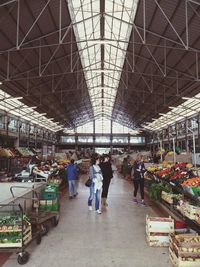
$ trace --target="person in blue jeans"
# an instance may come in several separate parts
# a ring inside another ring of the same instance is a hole
[[[71,159],[71,161],[67,168],[66,174],[67,174],[69,190],[69,199],[73,199],[72,198],[77,196],[78,193],[77,192],[76,182],[78,175],[78,173],[75,165],[74,164],[74,159]]]
[[[90,168],[89,169],[89,177],[91,180],[92,181],[89,190],[90,188],[90,194],[88,200],[88,208],[91,212],[92,208],[92,202],[95,195],[95,209],[98,214],[101,214],[101,198],[102,188],[103,182],[102,184],[103,178],[102,173],[100,168],[99,165],[100,161],[99,157],[96,157],[92,159]]]

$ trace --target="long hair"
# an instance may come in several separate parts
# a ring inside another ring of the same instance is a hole
[[[91,159],[91,165],[95,165],[97,160],[99,159],[99,156],[98,155],[94,155]]]
[[[140,154],[137,154],[136,161],[139,161],[144,158],[144,156]]]

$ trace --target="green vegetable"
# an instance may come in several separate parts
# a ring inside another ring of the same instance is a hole
[[[150,187],[149,188],[149,195],[152,200],[156,201],[161,199],[161,195],[162,191],[164,191],[168,193],[172,193],[172,190],[170,186],[162,183],[152,183]]]

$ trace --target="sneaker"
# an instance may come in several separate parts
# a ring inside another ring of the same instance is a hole
[[[138,204],[138,200],[135,198],[134,197],[133,202],[134,204]]]
[[[88,206],[89,211],[92,211],[93,210],[92,206]]]
[[[101,210],[97,210],[95,211],[99,214],[101,214]]]
[[[74,197],[70,196],[69,199],[72,199]]]
[[[146,207],[148,206],[146,204],[143,200],[141,203],[141,206]]]
[[[78,191],[74,196],[74,198],[78,195]]]

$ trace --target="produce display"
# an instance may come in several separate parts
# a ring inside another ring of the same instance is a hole
[[[192,165],[184,162],[181,162],[174,165],[172,165],[169,169],[169,167],[158,170],[157,170],[154,168],[148,168],[148,172],[151,174],[153,174],[160,179],[170,183],[170,182],[177,186],[181,187],[183,190],[190,191],[185,187],[187,186],[200,187],[200,177],[195,177],[191,169]],[[190,193],[194,195],[195,195],[191,189]]]
[[[200,207],[196,206],[195,206],[191,204],[187,201],[182,201],[178,204],[180,205],[177,205],[177,209],[185,216],[190,219],[195,221],[200,222]]]
[[[183,186],[187,186],[200,187],[200,177],[196,177],[188,179],[181,184]]]
[[[152,168],[150,172],[148,169],[149,176],[151,177],[151,183],[149,187],[149,195],[151,199],[155,201],[159,201],[162,199],[165,203],[170,204],[171,208],[173,207],[175,211],[178,211],[179,215],[185,217],[194,222],[200,225],[200,209],[199,205],[200,195],[200,176],[195,177],[194,173],[192,171],[192,164],[181,162],[173,165],[169,168],[158,170]]]
[[[170,246],[169,248],[170,258],[174,266],[178,267],[187,266],[196,267],[200,266],[200,236],[196,235],[190,235],[186,234],[176,235],[172,234],[170,237]]]
[[[25,244],[27,242],[32,239],[31,229],[31,225],[27,216],[22,216],[14,214],[9,214],[0,217],[0,247],[21,247],[22,245],[22,237]]]
[[[162,191],[169,192],[167,193],[172,193],[172,190],[170,186],[162,183],[152,183],[149,188],[149,195],[152,200],[156,201],[161,199],[161,195]]]
[[[183,199],[183,196],[180,194],[166,193],[168,192],[162,191],[161,194],[161,199],[168,203],[169,204],[175,204],[179,201]]]

